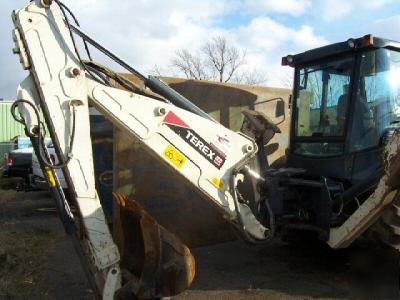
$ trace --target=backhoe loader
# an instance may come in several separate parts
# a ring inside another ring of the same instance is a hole
[[[294,231],[309,231],[334,248],[346,247],[367,230],[373,232],[386,243],[399,248],[400,132],[400,44],[369,35],[282,58],[282,63],[295,68],[295,76],[291,114],[290,146],[287,150],[287,167],[273,170],[266,159],[265,146],[279,130],[277,123],[288,116],[282,113],[282,102],[276,99],[276,111],[272,117],[256,111],[244,111],[245,118],[240,132],[234,132],[221,125],[199,108],[155,77],[146,77],[81,30],[72,12],[59,0],[36,0],[12,13],[14,49],[28,75],[18,87],[16,101],[12,109],[13,116],[24,125],[33,145],[66,231],[72,238],[97,297],[105,299],[153,299],[176,295],[189,287],[194,277],[195,263],[189,249],[175,236],[162,227],[132,199],[115,193],[120,215],[119,237],[111,236],[95,187],[89,121],[89,107],[95,108],[116,126],[135,138],[154,159],[174,170],[219,211],[232,226],[239,237],[248,243],[259,244]],[[89,44],[136,76],[141,83],[133,82],[90,59]],[[54,165],[44,142],[44,122],[50,134],[59,163]],[[68,200],[57,178],[56,169],[61,169],[70,193]],[[84,60],[77,46],[77,39],[82,39],[89,59]],[[69,205],[76,207],[73,214]]]

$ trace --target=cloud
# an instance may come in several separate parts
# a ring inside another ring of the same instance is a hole
[[[353,8],[353,4],[348,0],[325,0],[322,9],[323,10],[322,14],[322,18],[326,21],[332,21],[349,13],[350,13]]]
[[[314,4],[318,6],[317,13],[320,14],[325,21],[330,22],[338,19],[348,15],[356,10],[359,13],[361,9],[363,11],[374,10],[391,3],[395,0],[365,0],[361,1],[357,0],[328,0],[317,2],[314,0]]]
[[[271,54],[271,52],[283,53],[289,51],[303,51],[309,48],[317,47],[329,43],[324,37],[316,35],[312,27],[304,25],[299,28],[291,28],[275,21],[268,17],[260,17],[258,18],[254,18],[248,25],[233,29],[229,33],[242,47],[246,47],[249,51],[262,52],[266,55]]]
[[[287,68],[281,66],[281,57],[290,54],[295,54],[313,48],[328,44],[328,40],[321,36],[316,35],[312,27],[305,25],[295,28],[286,26],[267,17],[259,17],[254,19],[247,25],[232,29],[228,32],[228,36],[239,45],[247,49],[247,57],[248,67],[253,68],[260,68],[267,72],[268,81],[268,85],[275,86],[282,86],[282,79],[288,72]]]
[[[290,30],[283,25],[275,21],[268,17],[259,17],[253,19],[248,25],[242,26],[237,29],[233,29],[232,33],[241,45],[243,45],[248,48],[256,50],[268,51],[273,50],[279,48],[284,41],[287,40]]]
[[[307,8],[309,8],[311,4],[311,0],[266,0],[262,1],[256,0],[245,0],[243,5],[247,11],[259,13],[282,13],[291,15],[295,16],[299,16],[305,12]]]
[[[304,25],[298,30],[292,30],[292,37],[295,48],[301,51],[304,51],[309,49],[319,47],[325,45],[329,43],[327,39],[322,36],[317,35],[314,33],[314,29],[310,26],[306,25]]]
[[[18,56],[12,54],[12,49],[14,46],[12,39],[12,27],[11,14],[12,10],[26,4],[26,1],[18,0],[13,1],[5,1],[2,5],[2,9],[0,9],[0,85],[0,98],[3,98],[7,100],[15,98],[17,86],[28,73],[23,71],[20,65]]]
[[[235,7],[224,0],[218,1],[209,0],[197,1],[191,3],[181,0],[164,1],[160,0],[150,1],[120,1],[110,10],[111,1],[100,0],[100,6],[93,11],[87,8],[91,5],[84,4],[80,1],[69,1],[70,8],[77,12],[77,16],[81,21],[85,30],[98,40],[132,63],[135,67],[144,72],[150,69],[153,65],[166,66],[176,50],[183,48],[194,50],[204,42],[215,29],[213,25],[216,19],[231,11]],[[104,3],[108,3],[108,9],[104,9]]]
[[[399,32],[400,24],[400,15],[396,15],[385,19],[380,19],[372,22],[365,27],[361,29],[360,34],[370,33],[377,36],[397,41],[400,41],[400,30]]]
[[[273,85],[281,85],[275,79],[279,77],[279,72],[283,72],[280,66],[281,55],[300,51],[326,43],[326,39],[316,34],[310,25],[287,26],[265,15],[271,13],[287,14],[292,16],[304,14],[311,4],[311,0],[256,1],[252,0],[206,0],[189,2],[184,0],[141,0],[133,1],[123,0],[116,2],[108,0],[88,0],[82,1],[64,0],[79,20],[84,31],[142,72],[146,74],[156,64],[170,75],[175,73],[170,67],[170,61],[176,50],[185,48],[193,52],[213,36],[223,35],[239,47],[247,49],[248,67],[266,70]],[[27,73],[22,71],[17,57],[11,58],[12,41],[10,35],[12,25],[9,16],[12,8],[21,7],[27,4],[25,0],[6,1],[0,12],[0,37],[2,46],[0,60],[2,71],[0,75],[0,97],[4,95],[8,98],[14,97],[16,88],[19,82]],[[245,6],[249,17],[241,23],[224,27],[223,20],[232,14],[244,11]],[[105,64],[106,60],[93,50],[94,58]]]
[[[366,8],[373,9],[375,9],[391,3],[395,1],[393,0],[364,0],[363,2],[362,0],[360,4]],[[357,3],[359,3],[358,0]]]

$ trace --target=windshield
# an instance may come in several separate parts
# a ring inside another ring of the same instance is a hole
[[[379,146],[381,140],[387,132],[394,128],[399,127],[400,123],[400,53],[398,52],[382,48],[377,50],[366,52],[361,54],[360,76],[354,110],[355,114],[352,128],[351,147],[351,151],[359,151],[367,148]]]
[[[295,119],[295,135],[299,137],[343,136],[347,117],[348,103],[348,92],[354,59],[353,57],[301,68],[298,73],[298,90],[296,102]]]
[[[298,138],[344,137],[342,142],[318,142],[318,140],[310,141],[298,142],[293,145],[293,151],[298,154],[310,156],[335,156],[343,154],[344,148],[344,143],[345,129],[348,117],[349,101],[349,88],[352,75],[355,55],[347,58],[337,59],[327,62],[300,68],[296,74],[297,78],[297,89],[298,89],[294,113],[294,135]]]

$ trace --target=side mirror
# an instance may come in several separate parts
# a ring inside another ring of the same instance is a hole
[[[272,121],[276,124],[274,125],[278,125],[285,121],[286,115],[285,107],[285,103],[283,99],[281,98],[278,98],[273,100],[274,103],[275,101],[275,117]]]
[[[285,116],[285,104],[283,100],[281,99],[277,101],[276,105],[275,116],[276,118],[280,117]]]
[[[263,111],[273,124],[278,125],[285,121],[286,117],[286,104],[283,98],[279,97],[278,98],[274,98],[262,101],[255,104],[256,108],[254,109],[258,111]]]

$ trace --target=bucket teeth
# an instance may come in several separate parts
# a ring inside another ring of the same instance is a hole
[[[117,296],[121,299],[132,299],[132,296],[142,299],[148,299],[172,296],[181,293],[189,287],[195,275],[195,261],[188,247],[181,242],[176,236],[157,223],[136,201],[120,194],[114,193],[114,198],[119,208],[119,219],[114,226],[118,226],[117,231],[116,241],[121,254],[122,284],[122,288],[117,292]]]

